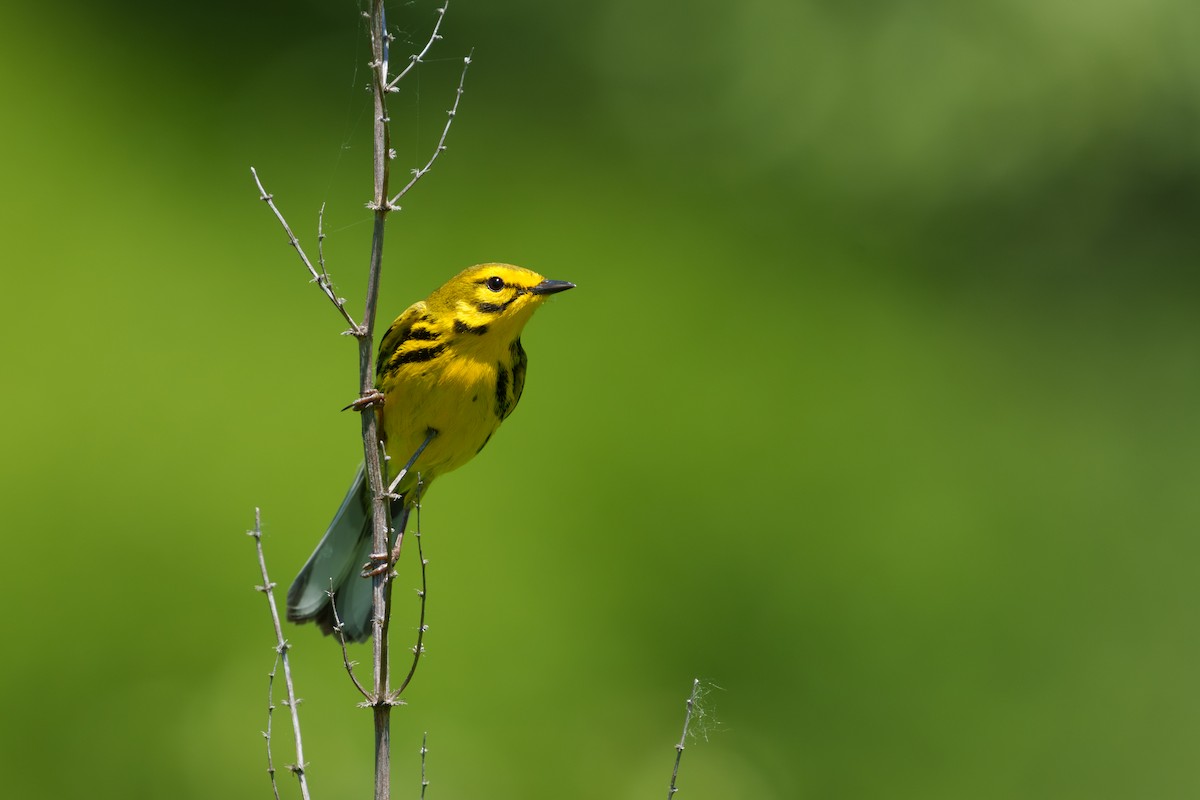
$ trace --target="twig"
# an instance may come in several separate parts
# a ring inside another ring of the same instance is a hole
[[[328,274],[323,249],[323,242],[326,237],[323,226],[323,217],[326,203],[322,203],[318,216],[318,262],[320,269],[320,282],[322,286],[332,288],[332,282]]]
[[[442,38],[438,33],[449,4],[449,0],[445,1],[441,8],[437,9],[438,19],[434,27],[430,38],[424,47],[419,53],[410,56],[410,63],[394,78],[387,85],[387,91],[392,92],[398,91],[398,85],[416,64],[420,63],[436,41]]]
[[[295,692],[288,655],[290,645],[283,636],[282,627],[273,592],[275,584],[269,580],[262,544],[261,519],[260,509],[256,508],[254,529],[248,533],[255,541],[263,583],[255,588],[266,596],[276,635],[276,652],[283,665],[287,698],[284,704],[290,709],[296,753],[296,764],[288,767],[297,776],[304,800],[310,800],[305,770],[302,739]]]
[[[337,612],[335,596],[336,592],[331,589],[327,592],[330,602],[335,624],[333,628],[337,635],[341,648],[344,666],[354,685],[367,702],[371,700],[371,695],[358,679],[354,671],[355,662],[350,660],[344,632],[344,625]]]
[[[266,729],[263,733],[265,741],[266,753],[268,766],[267,770],[269,775],[273,793],[275,800],[280,800],[280,796],[276,776],[276,772],[273,762],[271,743],[273,712],[275,708],[273,697],[273,684],[279,662],[278,653],[268,678],[268,709]]]
[[[350,326],[349,334],[361,337],[365,332],[354,321],[345,308],[345,298],[339,298],[333,290],[332,285],[324,265],[323,250],[320,257],[321,269],[320,273],[315,269],[286,220],[274,202],[273,196],[267,192],[258,176],[255,168],[251,167],[251,171],[260,193],[260,199],[267,203],[284,229],[292,246],[312,276],[312,281],[316,283],[341,314]],[[320,252],[324,235],[321,231],[318,238]]]
[[[700,691],[701,683],[699,679],[694,679],[691,692],[686,704],[687,708],[680,741],[676,746],[676,757],[669,787],[668,800],[672,799],[677,790],[676,783],[682,754],[684,750],[694,707],[697,701]]]
[[[413,658],[409,671],[394,695],[398,698],[413,678],[424,650],[423,643],[423,635],[427,631],[426,618],[427,596],[427,567],[428,561],[424,558],[421,540],[420,502],[423,482],[418,474],[417,495],[417,500],[414,504],[416,515],[414,535],[416,539],[420,563],[421,583],[421,588],[418,592],[419,600],[419,622],[417,639],[413,651]]]
[[[470,64],[473,53],[473,48],[470,54],[465,57],[459,83],[452,108],[447,112],[448,118],[444,127],[436,148],[424,167],[414,170],[412,179],[389,201],[389,205],[395,210],[399,210],[398,202],[423,176],[429,172],[434,162],[446,148],[445,143],[449,130],[455,118],[464,89],[465,77]]]
[[[424,800],[427,786],[429,785],[426,775],[426,757],[428,752],[427,743],[428,732],[424,732],[420,752],[420,765],[421,781],[420,800]]]

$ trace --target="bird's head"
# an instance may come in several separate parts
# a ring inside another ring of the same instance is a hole
[[[550,295],[573,288],[576,284],[559,280],[549,280],[534,271],[507,264],[491,263],[471,267],[461,272],[433,293],[426,303],[431,309],[454,315],[456,333],[493,337],[489,334],[501,334],[495,338],[510,340],[518,336],[533,313]]]

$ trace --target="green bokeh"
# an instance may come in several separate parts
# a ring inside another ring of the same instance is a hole
[[[417,794],[416,750],[428,730],[431,797],[661,797],[692,676],[715,683],[708,708],[719,724],[683,758],[681,798],[1194,798],[1200,791],[1194,751],[1200,738],[1198,528],[1200,517],[1200,235],[1200,10],[1191,0],[1131,2],[827,3],[769,0],[677,6],[618,0],[586,5],[454,2],[434,53],[393,100],[398,175],[422,163],[442,124],[465,51],[475,56],[448,152],[390,223],[381,315],[390,318],[465,264],[509,260],[580,285],[542,310],[524,337],[532,363],[522,406],[479,459],[432,491],[422,520],[431,574],[428,656],[394,725],[398,797]],[[310,285],[249,179],[253,164],[310,248],[323,202],[330,270],[358,314],[369,234],[367,49],[356,5],[108,2],[0,10],[5,269],[3,482],[8,643],[0,663],[0,794],[10,797],[268,797],[262,741],[272,640],[246,529],[261,505],[273,578],[286,585],[319,536],[356,465],[358,419],[338,411],[355,393],[355,352],[331,308]],[[311,629],[291,629],[315,797],[368,797],[371,735],[331,644]],[[435,6],[423,0],[391,9],[398,54],[420,46]],[[415,619],[409,570],[398,583],[397,648],[405,648]],[[277,716],[277,763],[292,760]]]

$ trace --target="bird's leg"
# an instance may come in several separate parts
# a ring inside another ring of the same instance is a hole
[[[396,535],[395,543],[390,552],[380,553],[370,553],[368,561],[362,567],[361,576],[365,578],[371,578],[392,570],[399,557],[401,546],[411,507],[406,504],[397,521],[389,515],[389,520],[395,522],[395,526],[391,529]],[[395,573],[391,572],[390,577],[394,577]]]
[[[404,495],[397,495],[393,492],[429,444],[439,434],[436,429],[428,428],[425,438],[389,486],[387,492],[388,501],[399,500],[405,504],[401,518],[401,523],[396,529],[396,540],[390,552],[378,553],[370,553],[368,562],[362,568],[362,577],[373,577],[392,569],[400,555],[406,523],[411,506]],[[415,502],[419,502],[419,496]]]
[[[437,429],[429,428],[426,432],[426,437],[424,440],[397,475],[388,488],[388,494],[392,495],[396,488],[406,475],[417,459],[423,452],[429,444],[438,434]]]

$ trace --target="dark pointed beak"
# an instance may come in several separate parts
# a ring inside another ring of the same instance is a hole
[[[567,281],[555,280],[545,280],[530,289],[531,293],[537,295],[548,295],[564,291],[575,288],[575,284]]]

